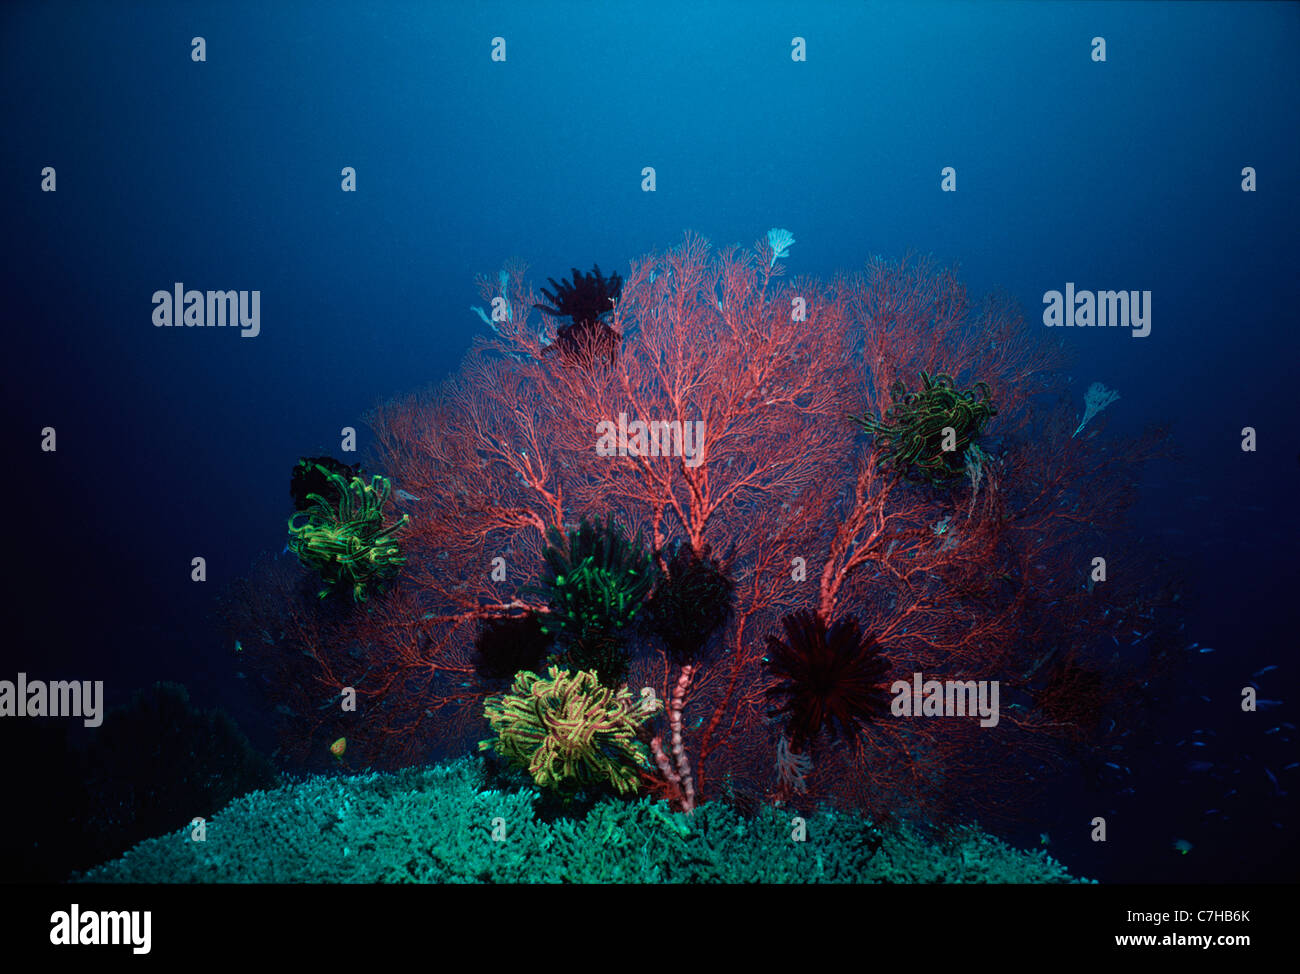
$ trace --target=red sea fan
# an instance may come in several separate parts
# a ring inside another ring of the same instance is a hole
[[[531,592],[552,530],[569,531],[584,518],[613,518],[655,550],[725,551],[729,611],[703,649],[679,652],[650,627],[631,627],[629,684],[669,701],[682,686],[678,733],[701,799],[772,792],[774,737],[784,730],[779,783],[788,792],[877,812],[989,814],[1018,806],[1028,765],[1072,748],[1043,707],[1005,709],[996,729],[971,720],[893,720],[886,709],[889,674],[963,674],[1022,683],[1048,645],[1095,662],[1090,649],[1132,629],[1152,630],[1152,567],[1137,550],[1133,566],[1093,592],[1076,583],[1079,566],[1120,529],[1144,461],[1157,454],[1161,440],[1072,435],[1080,417],[1064,396],[1061,347],[1030,326],[1004,295],[972,302],[954,272],[923,259],[871,260],[862,272],[825,281],[783,277],[775,245],[716,250],[694,234],[672,249],[633,261],[616,302],[577,316],[623,336],[612,362],[594,344],[578,346],[580,369],[538,337],[574,325],[562,293],[536,293],[517,264],[483,280],[486,299],[504,298],[510,315],[474,344],[458,372],[434,389],[387,403],[370,416],[376,444],[369,467],[391,478],[411,522],[402,537],[406,563],[391,588],[360,611],[338,612],[298,589],[299,566],[281,558],[276,585],[249,582],[232,628],[284,719],[285,754],[333,767],[328,743],[346,734],[349,758],[385,768],[458,750],[481,738],[484,697],[498,687],[482,674],[481,627],[546,611],[546,599]],[[913,382],[921,372],[950,374],[963,389],[983,380],[996,390],[998,414],[979,465],[967,463],[951,492],[919,488],[879,470],[872,443],[847,417],[888,411],[895,380]],[[620,416],[703,429],[703,449],[693,455],[601,455],[596,425]],[[1136,693],[1146,670],[1122,673],[1123,686]],[[357,710],[338,709],[344,687],[357,690]],[[669,714],[654,728],[670,751]],[[701,632],[678,617],[669,635]]]
[[[768,653],[763,662],[777,681],[765,691],[769,698],[780,703],[770,715],[787,717],[787,733],[794,751],[803,752],[825,728],[831,739],[854,737],[862,726],[888,711],[890,697],[883,683],[889,666],[873,637],[863,633],[855,617],[842,618],[828,628],[821,616],[804,610],[783,617],[786,639],[768,636]]]

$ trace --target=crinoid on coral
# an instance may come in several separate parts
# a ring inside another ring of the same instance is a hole
[[[680,542],[674,546],[667,562],[667,574],[661,577],[646,607],[648,629],[662,641],[672,659],[681,666],[699,660],[711,635],[725,623],[732,610],[734,585],[724,568],[711,554],[710,546],[704,545],[698,554],[688,542]]]
[[[786,719],[786,731],[794,752],[804,752],[824,729],[831,740],[841,737],[852,739],[861,727],[887,712],[891,701],[883,681],[890,665],[873,638],[863,633],[855,617],[843,618],[829,627],[819,614],[801,610],[784,617],[785,640],[769,634],[764,662],[775,681],[765,691],[768,697],[779,704],[769,715]]]
[[[476,671],[481,678],[488,681],[512,680],[519,671],[534,671],[540,668],[553,642],[553,636],[545,632],[537,613],[529,612],[521,616],[483,619],[480,624],[475,643],[474,661]]]
[[[894,470],[912,480],[926,481],[935,486],[949,486],[966,474],[966,451],[996,413],[987,383],[979,382],[969,391],[957,391],[952,377],[945,374],[932,375],[921,371],[922,389],[909,392],[901,379],[891,386],[892,404],[879,419],[872,415],[849,417],[874,436],[882,469]]]
[[[610,518],[604,525],[583,521],[566,535],[553,527],[548,533],[549,545],[545,552],[545,568],[541,584],[533,590],[547,598],[551,612],[543,619],[543,633],[555,636],[560,648],[560,660],[575,669],[594,670],[606,686],[618,686],[628,676],[627,638],[655,582],[654,563],[638,537],[631,544]]]
[[[548,279],[553,290],[542,289],[543,296],[549,301],[549,305],[538,303],[533,306],[553,317],[570,319],[570,324],[558,326],[554,348],[566,361],[588,366],[598,359],[607,361],[612,365],[616,359],[622,337],[604,321],[611,313],[621,293],[623,279],[616,273],[606,279],[595,264],[592,270],[584,275],[576,267],[572,269],[572,282]]]
[[[531,672],[519,672],[509,692],[487,698],[484,712],[497,738],[480,742],[479,750],[495,750],[515,765],[528,771],[538,786],[569,793],[588,785],[607,783],[623,794],[637,790],[640,768],[648,767],[649,753],[636,736],[637,728],[662,706],[651,693],[635,699],[625,686],[615,691],[603,685],[593,671],[572,673],[552,665],[545,677]]]
[[[391,483],[386,477],[374,476],[369,484],[358,476],[349,479],[319,463],[314,468],[328,483],[328,491],[308,494],[309,506],[291,516],[288,522],[289,548],[305,566],[316,571],[325,583],[318,596],[323,597],[339,587],[347,587],[356,602],[365,601],[370,593],[381,589],[400,569],[405,560],[396,538],[409,520],[409,514],[391,522],[385,517],[384,507],[391,494]]]
[[[310,495],[315,494],[325,498],[332,506],[337,504],[339,492],[329,478],[330,473],[339,474],[346,483],[355,477],[365,477],[359,466],[354,467],[328,456],[302,457],[294,466],[291,478],[290,491],[296,511],[303,511],[314,505]]]

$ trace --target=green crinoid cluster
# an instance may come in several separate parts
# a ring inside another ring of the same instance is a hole
[[[349,587],[354,600],[362,603],[372,592],[379,591],[399,571],[405,560],[396,537],[409,521],[409,514],[394,521],[386,519],[384,509],[392,491],[391,481],[376,475],[367,483],[360,477],[349,478],[318,464],[316,472],[329,484],[328,492],[307,494],[307,506],[288,518],[289,548],[305,566],[317,572],[325,585],[318,594],[322,598],[339,587]]]
[[[496,750],[516,766],[527,770],[537,785],[569,794],[588,784],[609,783],[621,794],[636,791],[639,767],[648,765],[649,757],[646,746],[636,739],[637,728],[660,708],[652,694],[635,700],[626,686],[616,691],[604,686],[593,671],[571,672],[552,665],[545,676],[526,671],[518,673],[509,692],[487,698],[484,712],[497,738],[479,742],[479,750]]]
[[[553,527],[548,534],[544,574],[535,591],[548,599],[550,612],[543,617],[543,633],[556,636],[560,661],[577,670],[594,670],[605,686],[616,687],[626,679],[628,668],[626,641],[656,581],[654,562],[638,539],[630,543],[610,518],[604,525],[583,520],[577,528],[564,534]]]
[[[852,419],[874,436],[882,469],[897,471],[912,480],[929,482],[932,486],[949,486],[964,475],[966,451],[997,411],[992,402],[988,385],[978,381],[972,390],[959,391],[951,375],[941,374],[932,375],[921,371],[921,389],[908,391],[902,380],[895,381],[890,390],[893,402],[880,419],[870,414]],[[945,443],[947,429],[952,431],[949,442]]]

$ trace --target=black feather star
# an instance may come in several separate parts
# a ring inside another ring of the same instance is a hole
[[[864,634],[854,616],[845,618],[828,627],[819,614],[803,611],[790,614],[782,620],[786,638],[768,636],[768,653],[763,662],[776,680],[765,692],[778,705],[769,715],[787,718],[787,733],[794,751],[803,752],[824,729],[833,741],[838,735],[851,740],[863,726],[887,712],[890,698],[883,681],[890,666],[873,637]]]
[[[534,304],[536,308],[553,317],[569,319],[570,324],[558,326],[555,347],[566,360],[588,366],[598,358],[608,360],[612,366],[622,337],[604,321],[621,295],[622,279],[617,273],[607,278],[600,272],[598,265],[593,265],[593,270],[585,274],[572,267],[572,281],[548,279],[552,290],[542,288],[542,294],[551,304]]]
[[[689,543],[682,541],[675,546],[667,560],[667,575],[661,578],[647,606],[650,630],[661,639],[673,660],[680,665],[698,662],[711,636],[725,624],[732,611],[734,585],[723,566],[711,554],[711,549],[706,544],[698,554]]]

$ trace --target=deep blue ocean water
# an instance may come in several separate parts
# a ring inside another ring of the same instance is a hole
[[[0,11],[0,175],[6,188],[3,246],[5,454],[15,465],[9,486],[3,679],[20,670],[104,681],[110,705],[156,679],[184,682],[197,703],[228,709],[261,747],[273,746],[262,702],[250,693],[209,615],[217,587],[284,542],[287,470],[298,456],[324,452],[375,403],[447,376],[480,330],[473,278],[521,256],[539,281],[597,262],[609,272],[694,230],[718,244],[751,243],[773,226],[793,230],[790,271],[823,276],[915,250],[957,264],[972,293],[1007,289],[1036,328],[1044,292],[1066,285],[1152,291],[1151,335],[1082,328],[1068,333],[1078,394],[1099,379],[1123,394],[1106,416],[1114,436],[1168,422],[1179,455],[1144,472],[1137,518],[1141,541],[1182,565],[1187,642],[1205,645],[1188,677],[1222,705],[1172,712],[1163,740],[1215,729],[1217,764],[1240,769],[1235,818],[1205,816],[1230,786],[1181,771],[1182,754],[1155,749],[1140,761],[1104,849],[1088,842],[1077,781],[1066,781],[1009,836],[1024,845],[1042,841],[1075,872],[1111,881],[1235,881],[1295,878],[1295,734],[1265,732],[1295,717],[1299,449],[1296,408],[1300,8],[1293,4],[1177,3],[546,3],[6,4]],[[261,289],[262,334],[153,328],[150,295],[173,285]],[[1271,663],[1261,694],[1284,705],[1247,722],[1233,708],[1237,686]],[[189,581],[194,554],[207,556],[209,584]],[[58,453],[38,449],[43,426],[58,428]],[[340,192],[341,167],[356,167],[358,192]],[[956,167],[958,192],[940,192],[942,167]],[[1258,452],[1239,449],[1242,427],[1258,429]],[[44,166],[56,167],[57,192],[40,191]],[[508,40],[505,64],[488,56],[496,35]],[[807,38],[807,61],[791,61],[793,36]],[[657,169],[657,192],[640,190],[645,165]],[[206,39],[206,62],[191,61],[191,37]],[[1258,191],[1242,192],[1243,167],[1257,171]],[[1094,36],[1106,38],[1106,62],[1090,58]]]

